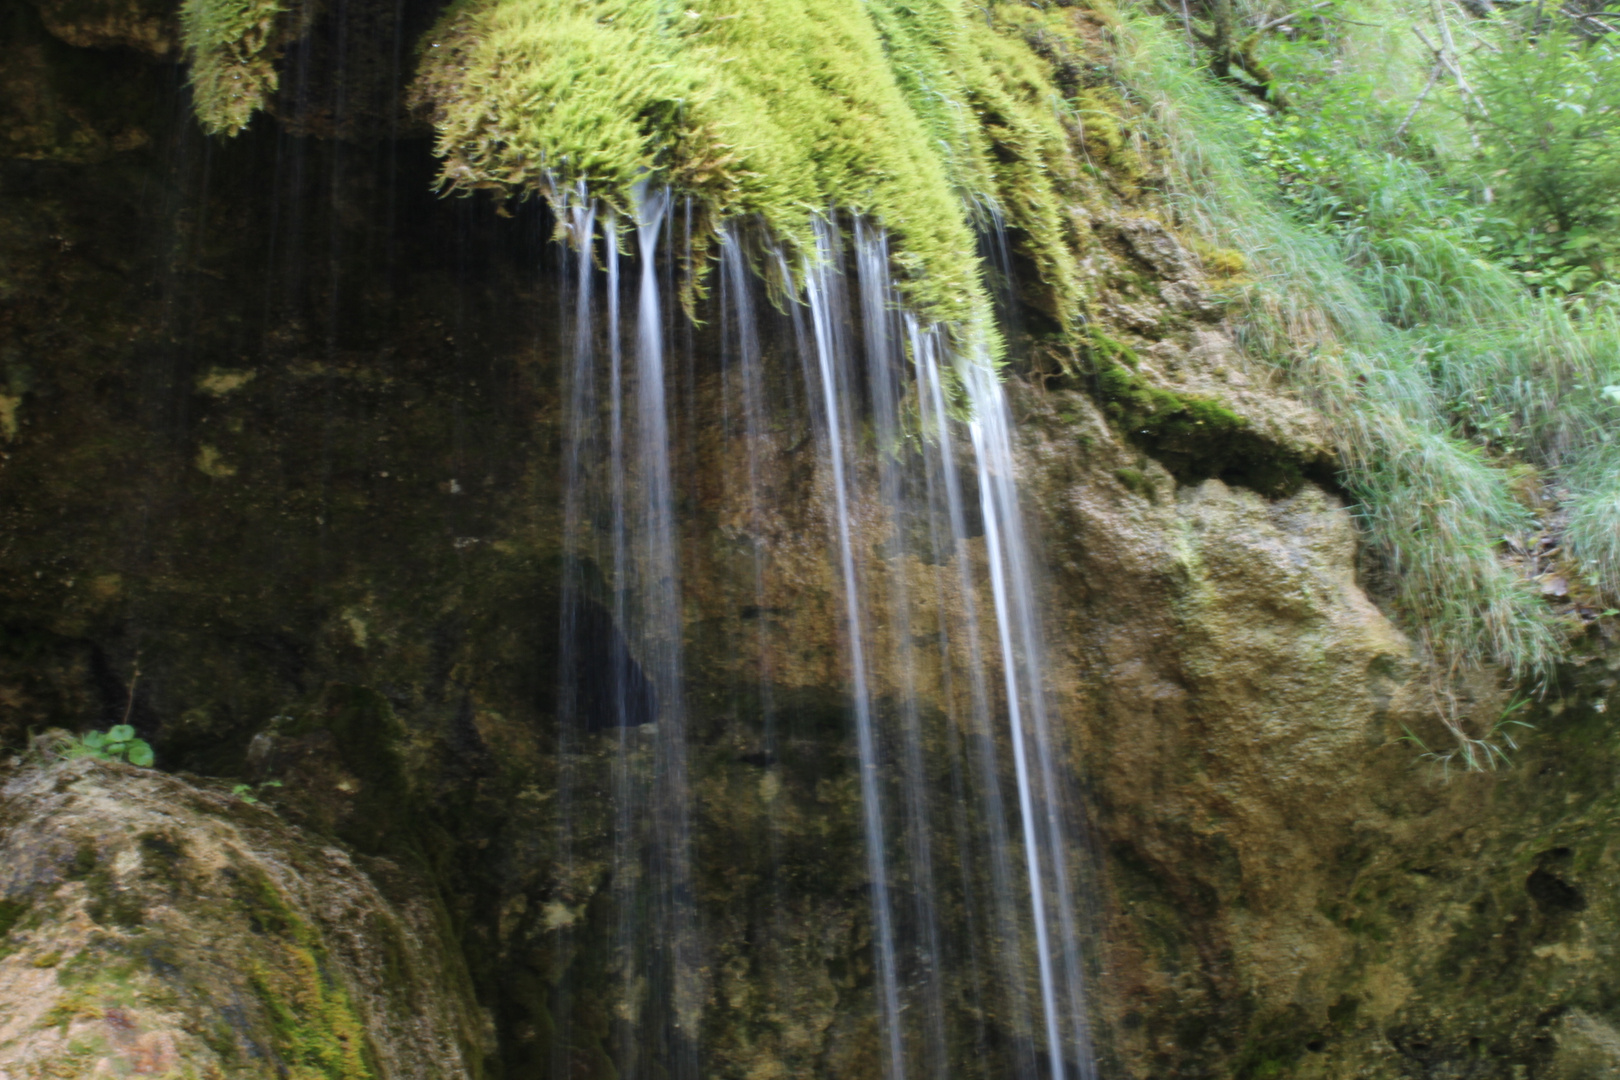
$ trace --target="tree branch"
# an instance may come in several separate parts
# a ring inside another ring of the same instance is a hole
[[[1432,65],[1425,85],[1396,130],[1394,134],[1397,139],[1401,137],[1430,92],[1436,83],[1444,67],[1437,59]]]
[[[1255,27],[1251,33],[1257,35],[1286,23],[1291,20],[1327,7],[1331,7],[1335,0],[1322,0],[1300,11],[1288,13],[1270,20]]]

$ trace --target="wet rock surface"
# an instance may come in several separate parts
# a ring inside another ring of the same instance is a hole
[[[49,32],[64,43],[78,47],[103,49],[126,48],[156,59],[176,59],[180,52],[179,17],[174,6],[161,0],[39,0],[37,5],[42,23]]]
[[[53,162],[98,163],[113,160],[149,144],[154,128],[154,108],[161,99],[162,76],[157,68],[133,53],[107,53],[75,48],[50,32],[37,9],[17,0],[0,5],[0,33],[6,44],[0,51],[0,154],[7,158]]]

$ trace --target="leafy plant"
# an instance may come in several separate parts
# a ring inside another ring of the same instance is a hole
[[[231,793],[249,805],[258,805],[262,802],[259,796],[265,789],[283,787],[283,782],[273,780],[255,784],[239,783],[232,786]]]
[[[88,757],[106,761],[124,761],[140,767],[151,767],[155,758],[150,744],[136,736],[133,727],[127,724],[119,724],[105,731],[93,730],[79,737],[74,745],[65,748],[65,757]]]
[[[1615,257],[1620,254],[1620,51],[1605,35],[1594,38],[1574,32],[1566,23],[1540,18],[1506,25],[1499,52],[1477,66],[1481,160],[1498,214],[1490,225],[1500,258],[1520,271],[1533,287],[1563,294],[1578,291],[1609,277]]]
[[[1452,212],[1459,203],[1414,163],[1357,146],[1367,131],[1274,119],[1208,78],[1164,25],[1139,18],[1128,24],[1117,71],[1166,146],[1167,178],[1180,220],[1205,242],[1242,251],[1250,271],[1234,285],[1231,305],[1240,339],[1253,355],[1273,361],[1329,424],[1365,536],[1384,566],[1379,580],[1443,671],[1496,661],[1520,676],[1544,673],[1562,654],[1562,627],[1536,591],[1497,557],[1502,536],[1528,525],[1528,512],[1516,499],[1509,470],[1457,424],[1446,406],[1464,394],[1437,375],[1434,342],[1442,332],[1488,324],[1499,342],[1524,333],[1517,321],[1529,299],[1515,278],[1477,259]],[[1488,352],[1505,363],[1527,364],[1530,358],[1511,347]],[[1305,91],[1291,87],[1291,100],[1308,101]]]
[[[80,735],[58,728],[52,728],[38,734],[30,734],[23,760],[33,764],[47,764],[71,759],[90,758],[101,761],[119,761],[145,768],[152,766],[154,759],[152,748],[146,741],[137,737],[131,725],[121,723],[106,731],[94,730]]]
[[[1162,119],[1178,202],[1205,242],[1238,248],[1252,269],[1232,310],[1246,313],[1238,329],[1253,351],[1277,361],[1331,422],[1369,540],[1383,557],[1393,599],[1446,667],[1496,660],[1522,675],[1540,675],[1563,654],[1559,613],[1498,567],[1499,537],[1530,513],[1510,478],[1527,467],[1544,477],[1542,517],[1557,529],[1567,569],[1602,597],[1620,595],[1620,299],[1613,277],[1620,268],[1620,50],[1609,25],[1569,9],[1466,16],[1449,4],[1344,0],[1279,16],[1275,0],[1241,0],[1244,25],[1293,27],[1268,38],[1262,53],[1291,107],[1278,109],[1192,81],[1165,39],[1133,25],[1144,64],[1123,66],[1141,99]]]

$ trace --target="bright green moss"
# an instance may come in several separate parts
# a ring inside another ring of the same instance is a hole
[[[287,10],[286,0],[185,0],[181,9],[182,31],[197,115],[209,133],[238,134],[279,85],[274,63],[285,35],[283,17]]]
[[[446,185],[461,190],[484,187],[557,194],[577,183],[628,211],[635,183],[650,177],[693,195],[713,218],[756,215],[780,238],[803,250],[814,217],[836,207],[870,216],[890,231],[902,290],[917,310],[989,340],[988,308],[975,251],[974,219],[997,213],[1015,232],[1052,297],[1052,314],[1066,335],[1082,321],[1084,290],[1074,253],[1083,243],[1063,205],[1080,178],[1064,120],[1073,113],[1053,84],[1050,66],[1025,43],[1027,24],[1050,16],[1013,4],[970,5],[952,0],[838,0],[810,5],[790,0],[702,0],[676,10],[645,0],[461,0],[426,43],[417,97],[435,110]]]
[[[1151,478],[1139,469],[1127,467],[1123,467],[1115,470],[1115,477],[1120,483],[1127,490],[1152,502],[1157,502],[1157,490]]]
[[[1104,362],[1097,375],[1098,388],[1106,410],[1127,432],[1157,435],[1171,429],[1177,430],[1207,421],[1223,430],[1244,426],[1241,418],[1202,399],[1184,396],[1152,385],[1136,373],[1116,363]]]
[[[719,219],[752,216],[793,249],[808,250],[813,219],[835,210],[866,215],[889,231],[900,288],[915,309],[995,348],[974,229],[999,216],[1042,278],[1042,299],[1073,352],[1086,294],[1075,255],[1088,241],[1064,204],[1078,200],[1086,125],[1076,104],[1059,91],[1048,54],[1070,56],[1079,49],[1068,11],[1010,3],[937,0],[696,0],[675,6],[658,0],[456,0],[419,47],[420,67],[412,98],[435,116],[444,188],[567,197],[579,184],[624,212],[633,212],[637,185],[647,180],[692,197],[694,257],[701,260]],[[289,25],[287,0],[185,0],[182,20],[199,116],[209,131],[236,134],[276,88],[275,56],[299,30]]]
[[[1088,349],[1095,362],[1100,364],[1099,370],[1105,370],[1109,363],[1119,362],[1135,370],[1139,365],[1139,359],[1134,350],[1127,344],[1109,335],[1098,326],[1093,325],[1089,328],[1086,340]]]
[[[583,181],[593,194],[630,211],[635,184],[649,178],[696,196],[713,216],[759,215],[780,238],[805,249],[813,217],[835,207],[870,215],[894,237],[897,265],[912,303],[945,322],[983,325],[987,309],[963,204],[951,184],[951,150],[937,141],[901,91],[873,16],[860,0],[805,5],[794,0],[701,0],[678,8],[643,0],[464,0],[452,8],[425,45],[418,95],[434,107],[446,184],[464,190],[483,186],[557,193]]]
[[[960,200],[972,211],[995,210],[1018,235],[1045,288],[1053,318],[1067,337],[1081,324],[1085,292],[1074,253],[1086,244],[1063,204],[1079,199],[1080,173],[1066,124],[1077,119],[1073,107],[1057,89],[1051,63],[1031,48],[1030,40],[1067,45],[1072,33],[1066,14],[1007,4],[965,6],[945,0],[922,4],[874,0],[866,6],[883,39],[895,81],[943,156],[947,174]]]
[[[276,1050],[287,1066],[289,1080],[370,1080],[375,1074],[368,1060],[364,1029],[347,998],[323,970],[316,951],[294,945],[287,950],[289,963],[279,971],[256,964],[249,972],[250,982],[267,1008],[276,1034]]]
[[[273,883],[260,874],[239,877],[237,895],[257,932],[278,938],[271,962],[253,961],[248,971],[249,982],[266,1009],[275,1033],[275,1050],[289,1080],[371,1080],[376,1075],[365,1029],[347,993],[330,974],[330,965],[320,933],[287,904]]]

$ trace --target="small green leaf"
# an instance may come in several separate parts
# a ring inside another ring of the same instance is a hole
[[[100,731],[90,731],[83,736],[81,740],[84,746],[92,750],[98,750],[106,743],[106,734]]]
[[[136,736],[133,727],[127,724],[119,724],[110,729],[106,734],[107,740],[111,742],[128,742]]]
[[[140,739],[135,739],[130,743],[128,751],[128,759],[131,764],[142,767],[149,767],[153,764],[154,754],[148,743]]]

